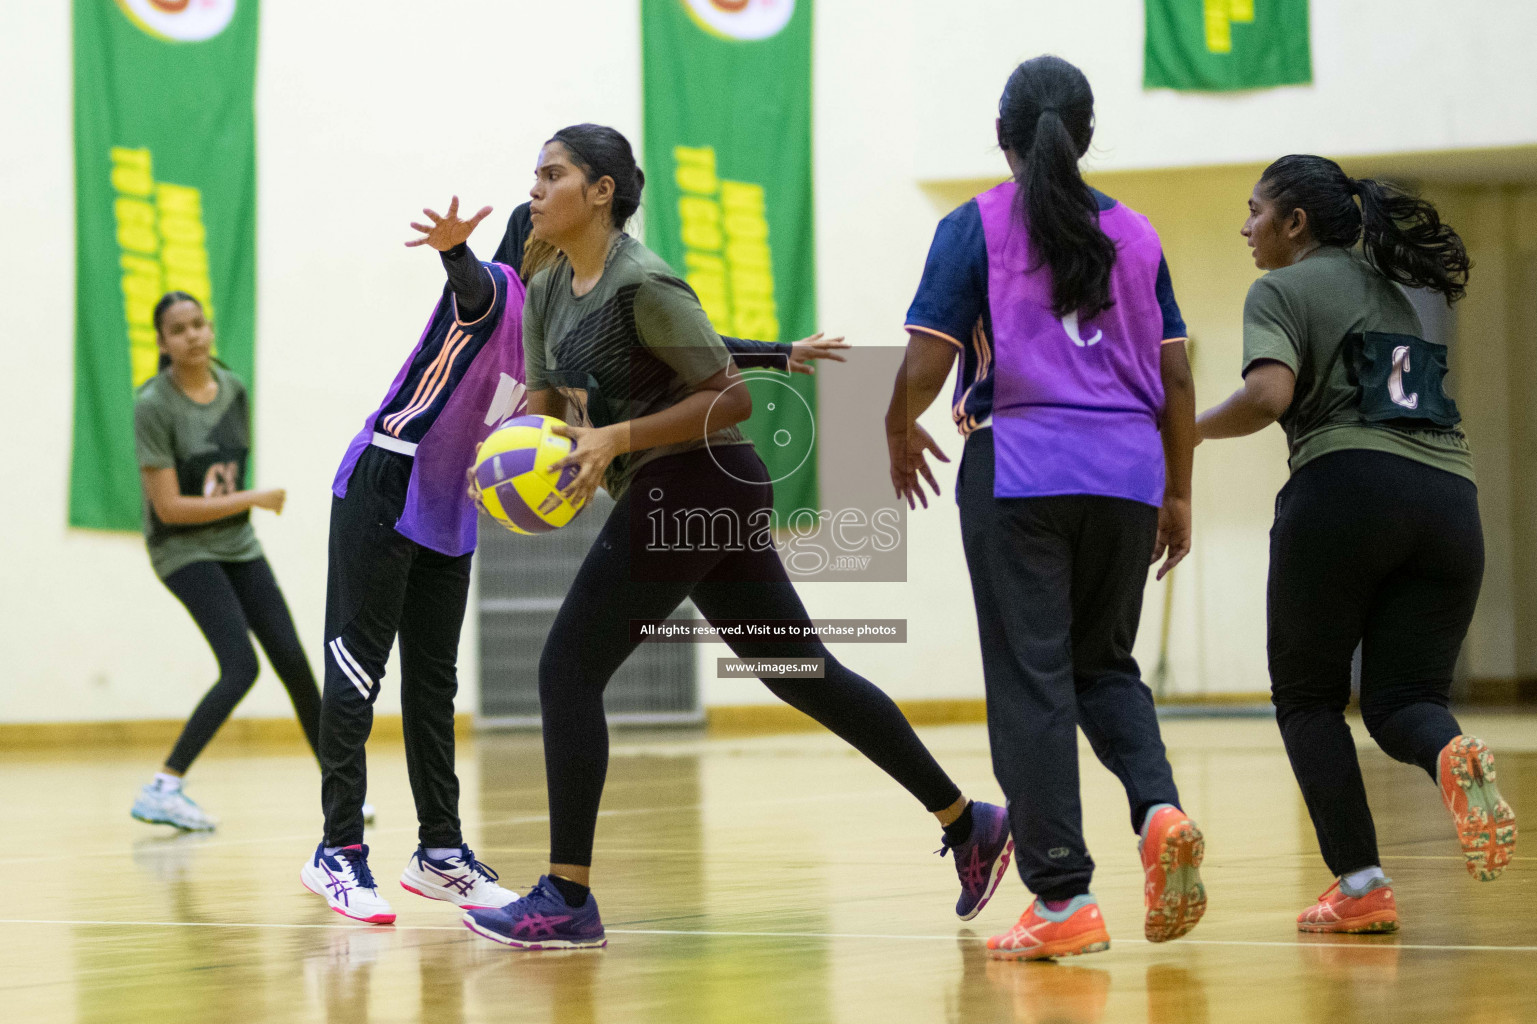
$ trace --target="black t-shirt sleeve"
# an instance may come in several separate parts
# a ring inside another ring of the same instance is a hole
[[[721,335],[721,340],[739,368],[767,368],[787,370],[792,343],[771,342],[737,338]]]

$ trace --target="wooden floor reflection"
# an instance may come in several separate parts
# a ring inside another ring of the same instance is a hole
[[[1434,788],[1421,774],[1371,751],[1363,755],[1387,870],[1394,877],[1404,923],[1397,937],[1299,937],[1292,919],[1329,883],[1271,721],[1194,720],[1168,722],[1166,736],[1185,803],[1207,832],[1210,913],[1190,939],[1155,947],[1140,941],[1140,874],[1124,800],[1114,780],[1084,751],[1086,828],[1100,867],[1095,884],[1115,941],[1111,951],[1054,965],[988,962],[980,940],[1007,927],[1028,899],[1014,875],[979,919],[963,927],[952,916],[956,880],[929,818],[884,776],[823,734],[710,741],[690,734],[617,734],[594,877],[611,943],[601,952],[520,954],[472,937],[453,908],[416,898],[393,883],[416,841],[402,750],[384,744],[371,752],[371,781],[380,824],[369,833],[373,864],[400,916],[395,928],[348,925],[298,886],[298,867],[318,839],[318,772],[303,751],[214,749],[196,768],[189,791],[224,822],[215,835],[182,837],[129,820],[127,806],[155,760],[152,750],[17,752],[0,755],[0,810],[7,825],[0,877],[0,1020],[94,1024],[269,1021],[380,1024],[399,1021],[696,1022],[1216,1022],[1537,1021],[1537,834],[1501,881],[1483,886],[1468,879]],[[546,836],[541,754],[535,737],[491,735],[461,748],[466,837],[511,888],[525,888],[540,870]],[[1469,715],[1465,724],[1495,745],[1507,798],[1537,822],[1537,718]],[[982,727],[925,729],[935,754],[974,796],[995,796]]]

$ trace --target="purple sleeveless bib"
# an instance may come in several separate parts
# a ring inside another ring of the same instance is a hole
[[[476,506],[468,495],[467,473],[478,445],[505,419],[517,413],[524,406],[524,365],[521,332],[525,287],[516,273],[503,264],[489,264],[497,275],[497,286],[508,289],[501,318],[416,449],[404,510],[395,527],[405,538],[452,557],[472,552],[476,545]],[[393,400],[427,334],[427,329],[406,359],[379,407],[369,415],[349,446],[334,481],[333,494],[344,498],[355,463],[371,442],[379,413]]]
[[[1082,494],[1125,498],[1157,506],[1162,503],[1165,471],[1158,421],[1165,401],[1159,364],[1164,320],[1155,292],[1162,246],[1146,218],[1120,204],[1099,213],[1101,229],[1116,243],[1118,256],[1111,277],[1112,308],[1080,323],[1075,315],[1060,319],[1052,313],[1049,270],[1034,267],[1027,232],[1013,218],[1016,185],[1011,180],[977,197],[988,255],[988,292],[995,347],[993,426],[996,465],[995,498]]]

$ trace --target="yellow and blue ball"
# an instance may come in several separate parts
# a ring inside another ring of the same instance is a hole
[[[558,471],[551,468],[572,451],[572,440],[553,432],[552,427],[564,424],[559,419],[538,415],[525,415],[505,422],[478,447],[472,477],[481,507],[497,521],[517,534],[545,533],[567,525],[581,510],[582,504],[572,504],[563,492],[579,471],[573,466]]]

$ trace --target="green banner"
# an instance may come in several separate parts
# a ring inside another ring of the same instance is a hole
[[[811,0],[642,0],[647,244],[689,281],[720,334],[770,341],[793,341],[816,331],[811,134]],[[814,377],[750,373],[755,413],[742,428],[754,441],[775,482],[775,507],[782,527],[797,510],[818,508]]]
[[[1308,0],[1145,0],[1146,27],[1144,87],[1197,91],[1233,91],[1312,82],[1310,51]]]
[[[169,290],[183,290],[201,299],[216,330],[216,353],[248,384],[253,382],[255,298],[255,96],[258,0],[73,0],[76,249],[75,405],[69,519],[71,526],[132,531],[141,527],[142,501],[133,440],[133,390],[155,373],[159,354],[151,313],[158,298]]]

